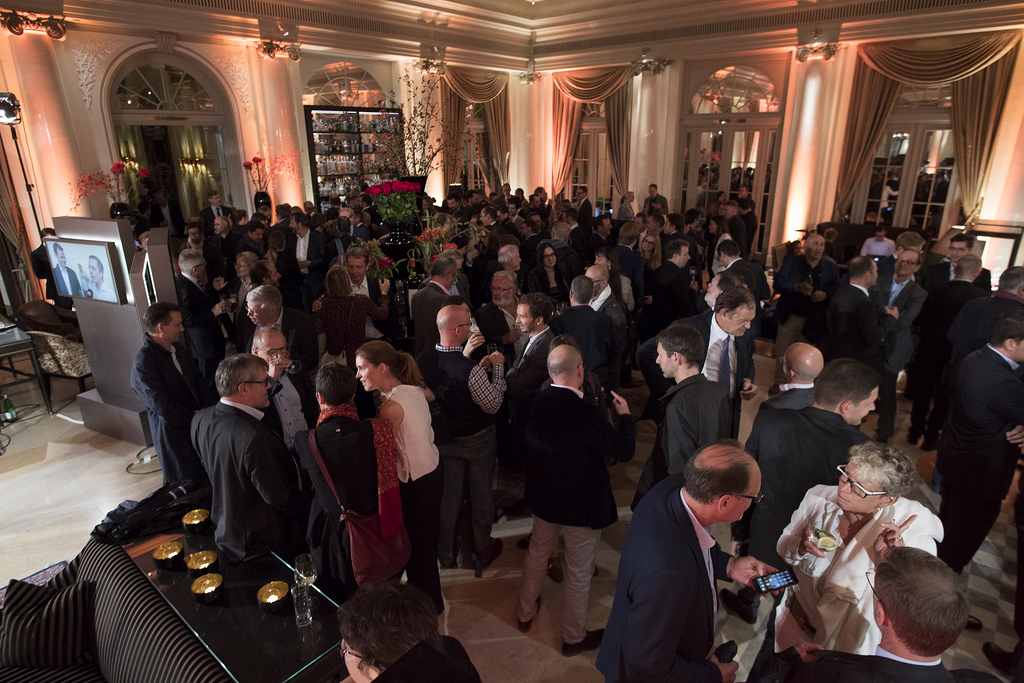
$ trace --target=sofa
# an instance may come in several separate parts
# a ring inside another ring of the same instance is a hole
[[[90,540],[78,556],[59,574],[46,584],[46,588],[56,592],[84,582],[94,582],[91,628],[88,660],[66,668],[28,668],[4,667],[0,659],[0,683],[227,683],[233,680],[220,664],[171,608],[122,547]],[[7,641],[12,635],[0,632],[0,641]],[[4,610],[11,609],[10,593]]]

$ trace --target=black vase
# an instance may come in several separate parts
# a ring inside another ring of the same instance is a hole
[[[267,206],[272,208],[272,201],[269,193],[263,191],[259,191],[254,194],[253,200],[256,211],[261,206]]]
[[[131,212],[127,203],[119,202],[115,202],[110,205],[109,213],[111,219],[128,218]]]
[[[416,239],[410,235],[410,229],[415,223],[415,218],[406,218],[404,219],[388,219],[383,222],[388,229],[388,235],[380,240],[381,251],[396,263],[415,256]]]

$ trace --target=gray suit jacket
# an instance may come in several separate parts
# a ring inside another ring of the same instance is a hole
[[[913,354],[912,325],[920,312],[928,295],[924,288],[910,280],[892,303],[899,311],[900,315],[892,329],[885,334],[882,345],[884,368],[887,372],[898,373],[910,360]],[[880,307],[888,305],[893,282],[890,278],[884,283],[880,282],[874,296],[876,305]]]
[[[415,342],[415,356],[425,349],[432,349],[438,343],[440,338],[436,320],[437,314],[441,308],[444,300],[450,295],[438,285],[428,281],[418,288],[412,299],[411,306],[414,326]]]
[[[814,389],[813,388],[798,388],[790,389],[776,396],[770,398],[761,403],[758,411],[769,409],[799,409],[812,406],[814,403]]]

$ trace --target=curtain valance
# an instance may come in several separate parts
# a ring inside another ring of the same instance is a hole
[[[508,83],[508,72],[490,71],[459,67],[448,67],[443,79],[448,85],[459,97],[468,102],[479,103],[489,102],[505,91]]]
[[[1019,42],[1022,32],[1014,30],[976,35],[946,37],[921,41],[896,41],[862,44],[859,48],[859,54],[870,67],[890,78],[904,83],[918,85],[933,85],[953,82],[976,74],[999,60]]]
[[[578,102],[603,102],[629,82],[633,75],[631,66],[624,66],[601,69],[590,69],[552,73],[554,86],[568,99]]]

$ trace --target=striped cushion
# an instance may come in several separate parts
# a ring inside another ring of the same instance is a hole
[[[44,668],[68,667],[88,660],[90,647],[90,635],[93,618],[93,599],[96,585],[92,582],[84,581],[59,590],[14,580],[9,583],[3,618],[3,637],[0,641],[0,666]]]
[[[0,683],[106,683],[101,671],[94,662],[89,662],[74,667],[57,669],[15,668],[0,668]]]

